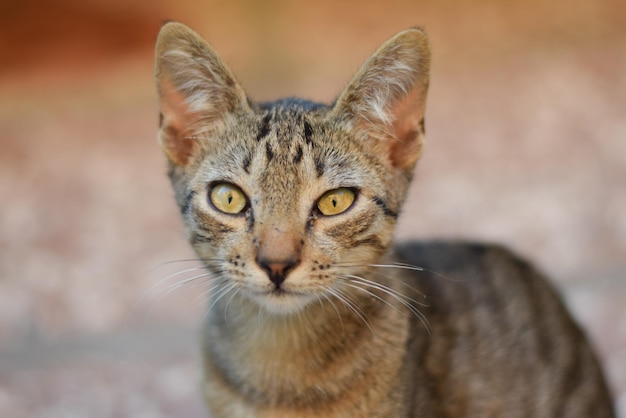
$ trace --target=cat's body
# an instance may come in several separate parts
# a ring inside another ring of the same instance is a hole
[[[240,310],[229,315],[228,323],[222,315],[214,316],[205,334],[205,354],[208,398],[217,416],[304,417],[546,417],[612,417],[610,400],[594,356],[579,330],[544,280],[529,266],[500,247],[450,243],[414,243],[398,247],[401,262],[422,266],[439,274],[407,270],[375,276],[377,281],[418,300],[421,292],[426,295],[427,307],[420,308],[428,322],[428,330],[420,318],[383,293],[377,293],[396,308],[374,301],[359,301],[372,329],[366,328],[356,313],[338,306],[341,315],[316,306],[306,315],[282,318],[255,319],[263,313],[254,305],[220,306],[218,312]],[[407,290],[406,284],[417,290]]]
[[[214,417],[612,417],[611,402],[601,373],[589,345],[552,290],[533,269],[498,247],[443,243],[411,244],[392,248],[393,229],[422,146],[424,108],[428,83],[429,53],[426,35],[416,28],[400,33],[384,45],[363,67],[332,107],[288,99],[265,105],[252,104],[217,55],[199,36],[182,25],[171,22],[162,29],[157,46],[157,78],[162,111],[161,140],[170,164],[170,174],[185,223],[187,236],[206,266],[211,298],[203,335],[207,401]]]

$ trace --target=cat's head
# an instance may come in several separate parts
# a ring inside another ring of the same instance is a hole
[[[170,174],[189,240],[223,292],[235,292],[248,297],[270,312],[285,313],[297,311],[312,302],[341,294],[344,278],[361,273],[381,258],[390,244],[395,223],[412,175],[413,168],[421,153],[424,130],[423,123],[430,59],[427,37],[421,29],[409,29],[398,34],[383,45],[364,65],[332,106],[323,106],[296,99],[261,105],[252,103],[215,51],[195,32],[180,23],[168,23],[161,29],[156,48],[156,76],[161,111],[160,140],[169,162]]]

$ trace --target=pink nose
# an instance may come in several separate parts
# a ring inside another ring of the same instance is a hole
[[[300,263],[300,260],[292,258],[280,261],[257,257],[256,262],[262,269],[266,271],[271,282],[278,288],[279,288],[286,278],[289,272]]]
[[[278,290],[288,275],[300,262],[301,258],[302,243],[297,233],[289,230],[283,230],[274,226],[269,226],[262,229],[259,234],[258,245],[256,259],[257,264],[267,273],[270,280]]]

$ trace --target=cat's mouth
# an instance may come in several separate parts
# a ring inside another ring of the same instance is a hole
[[[270,290],[255,292],[259,296],[282,297],[287,297],[292,296],[297,297],[308,296],[305,293],[286,289],[282,287],[276,287]]]
[[[273,313],[280,314],[289,314],[297,312],[309,304],[315,298],[311,294],[298,291],[289,290],[282,287],[279,287],[268,290],[251,292],[253,300],[266,310]]]

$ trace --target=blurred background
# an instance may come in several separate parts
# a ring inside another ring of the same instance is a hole
[[[505,243],[548,273],[592,339],[602,360],[622,416],[626,415],[626,2],[619,0],[502,0],[216,1],[47,0],[35,2],[2,1],[0,15],[0,417],[204,417],[197,331],[204,305],[193,288],[176,290],[159,281],[191,265],[166,262],[194,257],[183,238],[180,219],[165,172],[165,162],[156,140],[158,108],[152,76],[153,46],[159,26],[166,20],[179,20],[197,29],[223,55],[252,99],[265,100],[292,95],[328,102],[341,91],[361,63],[386,39],[408,26],[421,25],[429,31],[434,52],[427,122],[428,142],[399,228],[399,238],[458,238]]]

